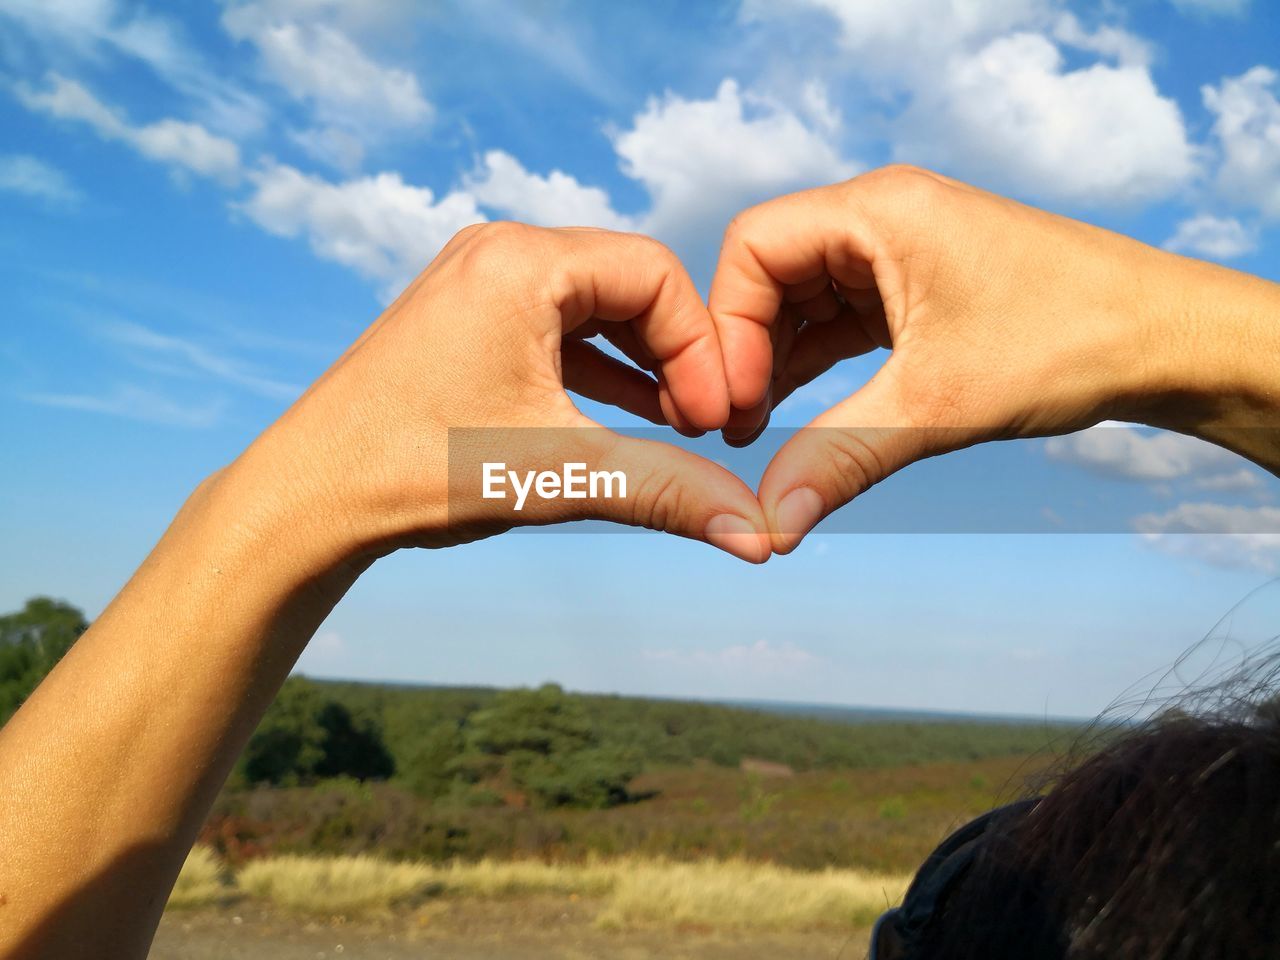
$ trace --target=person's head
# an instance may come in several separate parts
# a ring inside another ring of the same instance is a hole
[[[1114,741],[1064,775],[1036,802],[1009,806],[941,850],[920,872],[910,927],[900,937],[901,914],[880,937],[882,960],[1242,960],[1280,957],[1280,710],[1255,707],[1229,716],[1172,713]]]

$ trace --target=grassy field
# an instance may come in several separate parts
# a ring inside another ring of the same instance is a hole
[[[533,859],[548,862],[583,862],[591,857],[661,859],[689,861],[743,859],[814,871],[833,866],[894,873],[913,869],[951,826],[1024,791],[1026,782],[1051,758],[1013,756],[857,770],[821,770],[771,777],[705,763],[650,770],[632,784],[642,800],[606,809],[543,809],[505,805],[466,807],[421,798],[396,785],[338,782],[303,788],[267,788],[229,793],[220,800],[200,839],[233,865],[269,855],[373,855],[394,860],[424,861]]]
[[[232,783],[220,796],[170,902],[153,957],[192,960],[229,956],[289,960],[343,954],[388,958],[441,954],[456,960],[543,960],[597,956],[756,960],[785,955],[861,956],[871,920],[900,898],[913,872],[939,840],[960,822],[1033,789],[1060,761],[1075,732],[1065,726],[895,720],[866,722],[762,713],[721,706],[571,695],[538,715],[519,713],[509,726],[521,743],[498,769],[483,750],[494,738],[496,692],[320,685],[322,697],[338,697],[362,729],[383,731],[396,771],[387,779],[324,778],[293,784]],[[556,760],[555,749],[539,754],[527,732],[579,736],[588,730],[582,773],[599,751],[620,751],[635,760],[623,801],[600,805],[548,802],[518,776],[522,764]]]
[[[175,911],[210,904],[256,905],[288,916],[397,917],[416,925],[425,918],[433,922],[481,902],[518,916],[532,903],[570,903],[583,925],[599,931],[676,930],[790,932],[861,929],[902,894],[910,875],[941,837],[963,820],[1022,792],[1024,780],[1035,777],[1046,758],[1001,757],[863,770],[765,774],[701,764],[652,771],[639,779],[648,799],[605,810],[483,808],[448,814],[430,806],[431,817],[463,816],[472,830],[485,832],[503,855],[472,858],[395,857],[394,825],[408,816],[395,805],[417,802],[388,785],[348,785],[271,791],[258,797],[278,815],[281,801],[310,805],[310,817],[328,828],[323,840],[336,849],[323,854],[311,833],[278,825],[272,850],[232,859],[200,847],[190,857],[171,904]],[[349,829],[366,819],[382,826],[380,836]]]
[[[359,917],[374,914],[430,912],[457,900],[556,897],[589,904],[597,927],[616,931],[642,928],[789,931],[864,927],[903,894],[909,877],[844,869],[809,872],[738,860],[694,863],[632,859],[551,864],[528,861],[433,864],[391,862],[372,857],[278,857],[256,860],[235,871],[219,863],[211,850],[197,846],[189,856],[169,906],[176,910],[231,903],[244,899],[262,901],[285,910],[324,917]]]

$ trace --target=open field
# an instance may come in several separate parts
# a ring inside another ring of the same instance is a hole
[[[651,770],[635,778],[631,788],[644,799],[606,809],[538,808],[503,806],[466,807],[420,798],[393,783],[364,785],[338,782],[303,788],[263,788],[224,795],[200,838],[233,865],[267,855],[298,854],[353,855],[371,853],[388,859],[422,861],[532,859],[551,862],[581,862],[592,856],[611,859],[630,856],[690,861],[739,858],[810,870],[839,866],[887,873],[913,870],[950,827],[1020,793],[1049,759],[1010,756],[858,770],[821,770],[774,777],[705,763]]]
[[[234,871],[214,862],[207,850],[196,848],[185,867],[182,889],[207,891],[205,903],[190,894],[172,899],[151,954],[152,960],[234,958],[249,960],[343,957],[397,958],[436,956],[472,960],[529,960],[596,957],[770,958],[780,956],[862,957],[870,921],[901,895],[908,878],[846,870],[806,872],[738,861],[690,864],[633,860],[571,864],[511,863],[395,864],[373,858],[266,858]],[[221,867],[220,884],[210,889],[210,866]]]
[[[238,870],[223,869],[221,878],[210,877],[211,853],[199,847],[189,857],[170,910],[250,902],[307,917],[359,919],[442,915],[459,900],[516,901],[548,897],[590,907],[596,928],[611,930],[656,929],[670,930],[773,931],[851,930],[869,925],[880,912],[900,899],[909,877],[832,868],[812,873],[745,861],[707,861],[692,863],[632,859],[551,864],[528,861],[433,864],[389,862],[372,857],[275,857],[253,861]]]
[[[593,957],[770,960],[783,956],[861,958],[872,919],[899,898],[924,856],[958,823],[1024,793],[1058,762],[1069,728],[991,723],[844,722],[703,705],[570,696],[547,690],[506,700],[493,692],[326,685],[320,693],[342,695],[356,729],[381,730],[396,772],[387,779],[289,775],[273,785],[241,779],[224,790],[200,836],[206,850],[192,855],[151,954],[156,960],[449,957],[453,960],[532,960]],[[614,777],[620,764],[627,768],[624,793],[606,798],[591,786]],[[322,702],[315,689],[296,687],[304,713]],[[571,782],[572,800],[556,799]]]

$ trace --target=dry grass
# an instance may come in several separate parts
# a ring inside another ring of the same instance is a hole
[[[425,865],[390,862],[369,856],[318,858],[282,856],[254,861],[243,867],[237,875],[237,882],[243,892],[287,908],[326,914],[351,914],[386,910],[403,901],[427,894],[436,885],[437,871]]]
[[[486,898],[557,895],[588,898],[601,904],[596,923],[607,928],[645,927],[772,930],[777,931],[864,926],[904,893],[908,877],[851,870],[802,871],[741,861],[686,863],[639,859],[595,860],[580,864],[547,864],[532,861],[456,863],[442,866],[394,863],[371,857],[311,858],[284,856],[250,862],[237,875],[239,890],[287,908],[314,913],[347,915],[389,910],[398,904],[434,893],[446,898]]]
[[[797,871],[772,865],[730,861],[680,864],[658,862],[634,863],[620,874],[618,883],[596,921],[605,927],[706,927],[722,929],[788,930],[868,925],[889,906],[900,901],[910,878],[851,870]]]
[[[629,862],[592,859],[583,864],[547,864],[536,861],[505,861],[485,860],[475,863],[455,862],[437,869],[436,875],[447,895],[482,897],[486,898],[546,894],[572,895],[595,897],[606,895],[617,886],[621,874],[631,867]]]
[[[224,880],[224,870],[221,862],[213,851],[203,846],[194,846],[187,856],[168,901],[168,906],[177,908],[201,906],[219,902],[227,898],[231,890]]]

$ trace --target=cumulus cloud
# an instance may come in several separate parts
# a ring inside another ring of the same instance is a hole
[[[480,205],[500,211],[512,218],[545,226],[591,226],[620,230],[633,230],[637,226],[632,218],[616,212],[607,193],[598,187],[584,186],[571,175],[555,169],[545,176],[528,172],[515,157],[503,151],[494,150],[485,154],[477,171],[466,179],[465,187]]]
[[[46,87],[36,88],[24,83],[16,86],[17,97],[27,108],[60,119],[85,123],[104,139],[124,142],[146,157],[174,168],[228,183],[237,181],[240,170],[240,153],[235,143],[213,134],[198,124],[167,118],[145,125],[132,125],[124,114],[102,102],[79,83],[55,73],[46,77]]]
[[[1135,518],[1134,527],[1151,546],[1174,555],[1189,557],[1218,566],[1253,569],[1274,574],[1280,555],[1280,507],[1244,507],[1202,503],[1184,503],[1162,514],[1145,514]]]
[[[943,167],[949,172],[1041,198],[1091,206],[1135,204],[1171,195],[1194,176],[1198,161],[1176,101],[1160,94],[1149,71],[1150,45],[1134,35],[1111,24],[1089,29],[1054,0],[1001,0],[977,4],[962,0],[907,0],[889,5],[861,0],[747,0],[745,17],[776,20],[801,8],[823,11],[835,19],[852,70],[862,82],[908,100],[908,105],[889,125],[893,155],[899,160]],[[1094,62],[1071,68],[1063,52],[1065,46],[1092,56]]]
[[[1263,66],[1257,66],[1238,76],[1224,79],[1217,86],[1207,85],[1201,89],[1205,105],[1214,115],[1213,133],[1221,153],[1221,161],[1216,178],[1217,186],[1226,197],[1244,206],[1257,208],[1268,218],[1280,218],[1280,102],[1275,94],[1280,73]]]
[[[1171,432],[1145,433],[1129,426],[1109,425],[1096,427],[1065,436],[1050,438],[1045,445],[1046,454],[1052,459],[1073,464],[1105,477],[1146,482],[1165,482],[1174,480],[1196,478],[1202,481],[1210,477],[1237,476],[1244,461],[1236,454],[1202,440]]]
[[[744,92],[734,79],[725,79],[710,99],[689,99],[672,94],[650,100],[627,128],[610,131],[623,174],[643,185],[651,201],[646,211],[631,215],[617,212],[605,191],[581,184],[576,178],[557,170],[545,176],[528,172],[514,157],[499,151],[489,152],[466,186],[482,205],[511,216],[543,224],[575,223],[647,232],[675,247],[695,269],[716,249],[718,238],[732,216],[742,208],[782,192],[832,182],[852,175],[857,168],[842,157],[829,135],[838,118],[815,89],[807,102],[816,119],[809,120],[773,101]]]
[[[956,56],[947,63],[942,78],[917,91],[917,98],[902,118],[895,153],[899,158],[949,166],[982,180],[995,180],[1025,193],[1088,205],[1129,204],[1167,197],[1190,179],[1195,171],[1195,158],[1177,102],[1160,95],[1146,66],[1098,63],[1068,70],[1061,50],[1048,38],[1038,33],[1017,33],[995,39],[970,56]]]
[[[715,240],[733,214],[743,207],[789,189],[821,185],[853,175],[857,168],[842,157],[825,132],[806,122],[785,106],[744,92],[734,79],[725,79],[712,99],[690,100],[671,94],[650,100],[629,129],[614,132],[613,143],[624,173],[644,185],[653,202],[643,221],[645,230],[682,245]]]
[[[378,281],[386,298],[392,297],[428,263],[453,234],[466,225],[484,220],[473,197],[464,191],[451,192],[438,200],[432,190],[407,184],[398,173],[384,173],[337,182],[303,173],[291,166],[272,163],[249,174],[254,191],[238,208],[266,231],[285,237],[305,236],[316,255],[352,268],[367,278]]]
[[[1199,214],[1182,221],[1178,224],[1173,235],[1164,244],[1165,249],[1223,261],[1239,257],[1254,252],[1257,248],[1256,233],[1234,218],[1221,218],[1206,214]]]
[[[1087,30],[1073,14],[1063,13],[1055,22],[1052,32],[1054,39],[1069,47],[1096,54],[1121,64],[1147,67],[1153,59],[1153,51],[1149,43],[1126,30],[1112,25],[1102,25],[1092,31]]]
[[[23,154],[0,155],[0,191],[17,193],[58,204],[73,204],[79,200],[80,195],[67,176],[60,170],[34,156]]]

